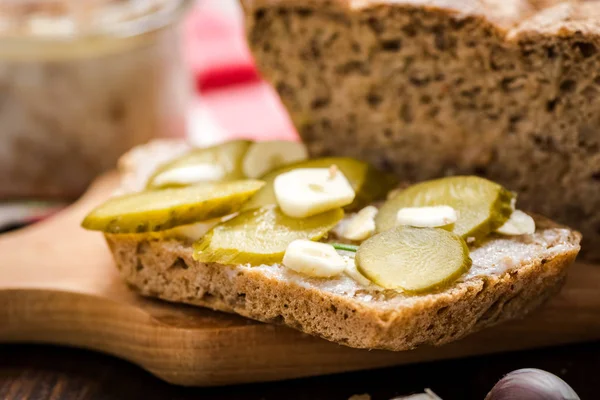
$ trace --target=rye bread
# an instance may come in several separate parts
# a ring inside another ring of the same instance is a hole
[[[346,155],[367,160],[407,180],[418,181],[449,174],[482,174],[518,192],[521,206],[573,226],[583,233],[583,252],[588,259],[600,259],[600,112],[600,7],[597,2],[548,0],[242,0],[245,9],[249,42],[263,76],[274,85],[312,156]]]
[[[280,265],[247,266],[197,262],[192,259],[192,240],[162,239],[141,234],[105,236],[122,276],[131,287],[143,295],[235,313],[261,321],[281,324],[352,347],[376,349],[403,350],[426,344],[438,345],[458,339],[470,333],[505,320],[521,317],[541,304],[560,289],[579,250],[580,234],[539,217],[537,232],[533,235],[513,238],[495,237],[470,252],[474,263],[469,272],[445,290],[430,294],[410,295],[359,283],[345,275],[330,279],[310,278],[296,273]],[[159,142],[135,150],[122,159],[123,184],[118,193],[140,190],[149,175],[157,164],[179,154],[187,148],[186,144]]]

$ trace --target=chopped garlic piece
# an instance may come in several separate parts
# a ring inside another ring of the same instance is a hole
[[[210,182],[219,181],[224,178],[226,172],[220,165],[202,164],[177,168],[165,171],[154,178],[153,185],[157,187],[172,185],[188,185],[203,182]]]
[[[430,207],[409,207],[400,209],[397,214],[397,223],[400,225],[406,225],[416,227],[440,227],[455,223],[458,217],[456,212],[451,206],[432,206]]]
[[[342,172],[338,171],[332,176],[329,168],[300,168],[281,174],[274,179],[274,190],[278,205],[285,214],[294,218],[303,218],[348,205],[354,200],[355,192]]]
[[[313,277],[326,278],[338,275],[344,271],[346,267],[345,261],[331,245],[325,243],[315,242],[308,240],[295,240],[289,244],[283,258],[283,265],[299,273]]]
[[[509,219],[505,224],[498,228],[496,232],[505,235],[522,235],[531,234],[535,233],[535,222],[533,218],[527,214],[519,210],[515,210],[511,215]]]
[[[259,178],[268,172],[284,165],[304,160],[308,158],[308,153],[305,145],[299,142],[291,141],[266,141],[262,142],[257,142],[252,144],[247,151],[242,164],[244,174],[249,178]]]
[[[178,226],[167,231],[164,233],[167,233],[169,237],[182,237],[187,238],[194,241],[198,240],[204,236],[205,234],[222,221],[222,217],[209,220],[205,221],[191,224]]]
[[[344,273],[353,279],[360,284],[364,286],[370,286],[374,284],[358,270],[356,266],[355,259],[351,257],[344,257],[346,263],[346,267]]]
[[[514,212],[516,210],[516,206],[517,198],[516,193],[514,197],[512,197],[511,202],[511,207]]]
[[[349,220],[345,224],[341,234],[342,237],[350,240],[359,241],[365,240],[374,234],[375,230],[375,217],[379,210],[373,206],[367,206],[361,210]]]

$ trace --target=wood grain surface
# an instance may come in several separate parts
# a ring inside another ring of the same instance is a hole
[[[347,400],[354,394],[369,394],[373,400],[388,400],[400,395],[416,393],[427,387],[432,389],[445,400],[483,400],[486,394],[503,375],[514,370],[527,367],[541,368],[559,376],[571,385],[583,400],[597,399],[597,372],[600,367],[600,342],[557,347],[410,365],[365,371],[277,382],[209,388],[189,388],[167,384],[128,362],[94,352],[61,347],[24,345],[0,345],[0,399],[7,400],[175,400]]]
[[[138,297],[122,283],[100,234],[83,230],[79,226],[82,216],[109,194],[116,182],[114,174],[102,179],[75,205],[51,219],[19,231],[0,236],[0,315],[0,342],[34,342],[67,345],[96,350],[123,358],[141,366],[162,379],[175,384],[207,386],[283,379],[450,358],[600,339],[600,297],[597,293],[600,282],[600,268],[581,264],[574,267],[566,288],[544,308],[527,318],[484,331],[458,342],[437,348],[426,347],[407,352],[370,351],[351,349],[308,336],[284,327],[263,324],[239,317],[188,306],[174,305]]]

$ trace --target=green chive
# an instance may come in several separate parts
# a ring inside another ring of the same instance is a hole
[[[358,250],[358,246],[349,244],[334,243],[330,244],[337,250],[342,250],[346,251],[355,252]]]

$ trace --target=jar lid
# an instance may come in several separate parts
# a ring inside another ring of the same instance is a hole
[[[160,28],[171,23],[175,18],[181,14],[192,1],[188,0],[1,0],[0,5],[0,37],[36,38],[45,40],[54,39],[62,40],[93,36],[132,36]]]

